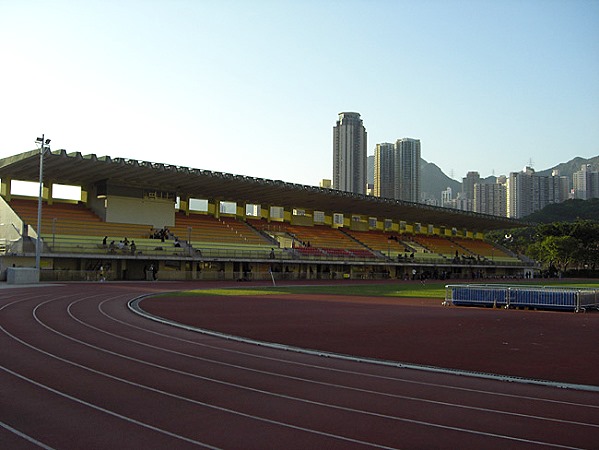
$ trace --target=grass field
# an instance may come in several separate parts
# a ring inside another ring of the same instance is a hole
[[[428,282],[424,284],[416,283],[350,284],[291,286],[272,286],[274,287],[202,289],[179,292],[175,295],[233,295],[237,296],[244,295],[295,294],[322,294],[356,296],[428,298],[445,299],[447,282]],[[599,289],[599,282],[590,282],[586,281],[578,283],[568,280],[563,282],[557,281],[533,283],[529,282],[523,283],[518,283],[519,285],[568,287],[585,288],[594,288]],[[174,296],[171,292],[168,296]]]

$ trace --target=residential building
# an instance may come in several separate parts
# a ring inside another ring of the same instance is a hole
[[[585,200],[593,198],[599,198],[599,171],[592,171],[590,164],[580,166],[581,169],[573,174],[573,189],[575,198]]]
[[[532,204],[532,177],[534,173],[534,168],[526,167],[522,172],[511,172],[506,182],[507,208],[507,216],[511,218],[521,218],[533,213]]]
[[[419,140],[408,138],[397,139],[395,146],[395,175],[394,198],[401,200],[412,202],[420,202],[420,172],[421,144]]]
[[[467,200],[470,200],[470,205],[474,205],[474,188],[475,184],[481,183],[480,173],[476,171],[469,171],[466,176],[467,177],[462,178],[462,192]]]
[[[451,207],[448,205],[451,205],[453,197],[452,195],[452,191],[451,187],[447,187],[447,189],[441,192],[441,206],[446,207]]]
[[[549,204],[562,202],[568,199],[569,180],[565,177],[561,177],[556,170],[551,176],[540,176],[535,174],[534,169],[527,167],[521,172],[515,173],[511,173],[507,181],[507,216],[513,218],[522,218],[545,207]]]
[[[474,212],[487,214],[505,217],[507,213],[507,203],[506,186],[500,183],[475,183],[473,191],[473,197],[472,207]]]
[[[382,143],[376,145],[374,157],[374,196],[388,198],[394,198],[395,178],[395,145],[392,143]]]
[[[367,158],[367,184],[372,185],[374,185],[374,172],[375,156],[373,155],[368,155]]]
[[[361,194],[365,194],[367,182],[367,133],[359,113],[351,112],[343,112],[339,114],[339,118],[333,130],[333,188],[339,190]]]

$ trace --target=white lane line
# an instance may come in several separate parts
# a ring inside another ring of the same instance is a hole
[[[49,330],[65,338],[102,352],[128,360],[152,367],[194,378],[260,394],[337,410],[354,413],[367,415],[372,417],[386,419],[438,428],[501,439],[547,446],[547,447],[576,449],[576,447],[565,446],[551,443],[532,440],[510,436],[451,426],[373,412],[319,402],[271,392],[249,387],[175,369],[135,358],[105,349],[69,336],[64,334],[42,322],[37,315],[37,309],[52,300],[39,304],[33,311],[34,317],[38,323]],[[169,395],[174,395],[142,384],[133,383],[134,385]],[[350,440],[352,439],[340,436],[338,438],[373,446],[382,447],[372,443]],[[197,401],[191,399],[180,398],[194,403]],[[271,420],[255,416],[251,416],[261,420]],[[323,433],[315,430],[306,430],[310,432]],[[296,427],[287,423],[283,425]]]
[[[256,369],[207,358],[167,349],[115,334],[86,323],[74,316],[72,309],[80,301],[76,301],[67,306],[68,313],[71,318],[86,327],[115,338],[149,348],[167,353],[185,357],[191,359],[231,368],[300,382],[346,390],[384,397],[425,403],[464,409],[536,420],[553,422],[565,424],[599,428],[599,424],[580,422],[508,411],[477,407],[410,396],[401,395],[337,384],[319,381],[268,371]],[[105,300],[98,305],[98,309],[103,315],[112,320],[102,309],[102,305],[109,300]]]
[[[599,409],[599,405],[564,401],[547,398],[526,396],[478,389],[466,388],[452,385],[419,381],[396,377],[392,377],[356,371],[352,371],[344,369],[337,369],[325,366],[304,363],[290,360],[271,357],[248,352],[224,348],[180,338],[144,328],[107,316],[113,320],[124,325],[149,333],[165,337],[171,339],[196,345],[224,352],[243,355],[249,357],[268,360],[328,371],[338,372],[379,379],[397,381],[419,385],[442,388],[467,392],[525,400],[553,403],[571,406],[591,408]],[[152,315],[140,309],[141,314],[131,308],[131,302],[139,301],[148,296],[154,294],[146,294],[129,301],[130,310],[141,316],[162,324],[200,333],[208,335],[213,331],[200,329],[188,326],[175,322],[169,321],[158,316]]]
[[[23,439],[24,439],[33,444],[46,450],[54,450],[54,448],[49,446],[18,430],[3,422],[0,422],[0,426],[2,427]]]
[[[497,381],[537,385],[556,388],[571,389],[594,392],[599,392],[599,386],[586,385],[525,378],[521,377],[470,371],[409,363],[390,361],[372,358],[354,356],[318,350],[308,349],[287,345],[257,340],[186,325],[155,316],[144,311],[139,305],[139,301],[128,302],[132,310],[143,316],[156,321],[188,330],[221,338],[264,347],[310,355],[327,357],[356,362],[372,364],[451,375],[488,379]]]
[[[306,428],[287,423],[245,413],[227,408],[207,403],[181,396],[144,385],[109,374],[77,363],[50,353],[32,345],[13,335],[2,327],[0,328],[3,332],[21,344],[45,355],[65,363],[110,379],[132,386],[196,405],[243,417],[246,418],[259,421],[273,425],[277,425],[296,430],[355,444],[366,445],[387,450],[398,450],[395,448],[386,446],[311,429]],[[95,406],[84,401],[71,396],[39,383],[10,370],[4,367],[1,368],[18,377],[58,394],[93,407]],[[94,348],[93,346],[69,337],[49,327],[36,319],[38,323],[54,333],[87,346]],[[97,350],[123,357],[135,361],[135,359],[122,356],[95,346]],[[110,413],[112,412],[96,405],[96,408],[105,412]],[[129,419],[135,423],[144,424],[133,419]],[[113,415],[120,417],[119,413],[113,413]],[[144,363],[148,366],[153,364]],[[144,364],[143,360],[138,362]],[[125,419],[128,417],[121,416]],[[178,371],[170,370],[174,372]]]
[[[202,442],[196,441],[168,431],[120,414],[110,410],[103,408],[99,406],[57,390],[11,370],[1,365],[2,370],[22,380],[32,384],[38,387],[49,391],[59,396],[115,417],[125,421],[166,435],[192,444],[215,450],[221,450],[217,447],[211,446]]]

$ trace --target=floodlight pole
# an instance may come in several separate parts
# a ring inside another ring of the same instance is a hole
[[[37,222],[37,234],[35,254],[35,268],[41,276],[41,228],[42,208],[43,186],[43,166],[45,149],[49,148],[50,139],[46,140],[44,133],[41,138],[36,138],[36,143],[40,143],[39,168],[39,188],[38,199]]]

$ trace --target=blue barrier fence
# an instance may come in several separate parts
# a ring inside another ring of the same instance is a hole
[[[508,285],[458,284],[460,285],[446,285],[446,295],[444,303],[459,306],[476,306],[509,308],[524,307],[543,309],[575,311],[591,309],[599,309],[599,289],[544,286]]]

